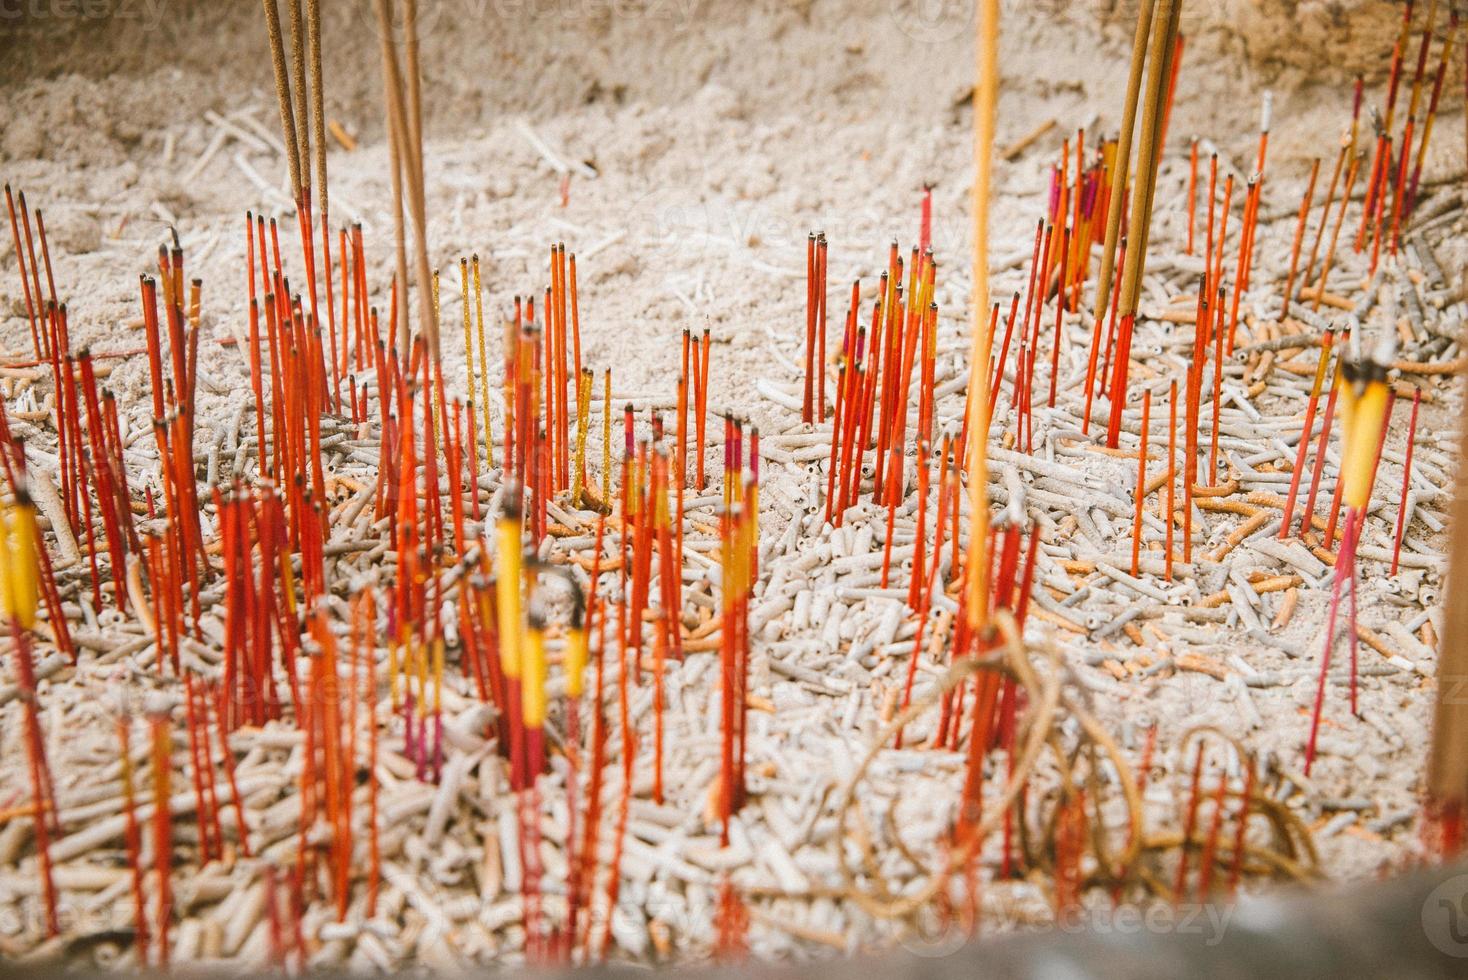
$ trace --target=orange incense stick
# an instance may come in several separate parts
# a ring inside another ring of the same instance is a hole
[[[1293,297],[1293,287],[1305,229],[1321,162],[1317,156],[1313,161],[1305,193],[1302,198],[1301,206],[1291,250],[1291,257],[1281,304],[1282,317],[1289,316],[1289,305]]]
[[[1202,766],[1205,745],[1200,737],[1194,760],[1188,801],[1186,807],[1183,831],[1183,845],[1180,849],[1180,857],[1174,884],[1174,895],[1183,896],[1188,877],[1189,863],[1188,859],[1190,850],[1195,846],[1193,836],[1199,807]]]
[[[1139,574],[1140,545],[1146,487],[1146,473],[1151,401],[1151,391],[1148,387],[1143,393],[1142,415],[1140,441],[1138,453],[1138,474],[1135,495],[1135,513],[1133,530],[1131,572],[1134,577]]]
[[[1313,309],[1318,312],[1326,290],[1330,270],[1344,217],[1356,176],[1360,157],[1351,160],[1347,173],[1340,209],[1323,262],[1320,276],[1316,289]]]
[[[1394,537],[1393,556],[1390,572],[1392,576],[1396,575],[1399,567],[1400,553],[1407,517],[1406,512],[1411,475],[1416,432],[1421,398],[1421,389],[1417,388],[1414,392],[1406,444],[1403,471],[1403,482],[1398,511],[1396,532]]]
[[[1216,310],[1216,320],[1214,324],[1214,350],[1212,408],[1208,482],[1211,487],[1217,483],[1217,465],[1220,416],[1221,389],[1223,373],[1224,293],[1223,288],[1220,284],[1217,295]]]
[[[154,710],[149,714],[152,738],[153,828],[154,865],[157,878],[156,893],[156,934],[158,938],[156,965],[166,971],[169,963],[169,931],[173,908],[171,889],[172,840],[170,799],[171,753],[171,727],[166,710]]]
[[[1170,383],[1169,404],[1169,433],[1166,502],[1164,518],[1165,532],[1165,576],[1171,582],[1173,573],[1176,464],[1177,398],[1178,391],[1176,378]]]
[[[125,824],[125,838],[131,875],[136,950],[139,965],[146,964],[150,936],[144,887],[144,874],[141,864],[141,835],[135,811],[135,799],[130,742],[131,717],[125,710],[118,719],[117,732],[120,746],[121,778]]]
[[[1193,136],[1190,142],[1190,151],[1189,174],[1187,196],[1187,238],[1184,253],[1191,256],[1194,250],[1196,217],[1196,201],[1198,158],[1198,136]]]
[[[1316,229],[1310,253],[1301,275],[1301,282],[1309,284],[1329,220],[1329,215],[1340,178],[1344,174],[1345,164],[1353,142],[1343,137],[1323,203],[1319,224]],[[1293,302],[1293,296],[1286,296],[1286,302]]]

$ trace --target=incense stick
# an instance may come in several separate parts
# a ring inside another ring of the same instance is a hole
[[[978,413],[968,433],[967,457],[969,486],[970,520],[967,566],[966,619],[971,630],[978,632],[987,622],[986,546],[988,537],[987,468],[987,436],[989,427],[988,366],[983,357],[991,344],[988,328],[989,291],[988,271],[989,194],[998,88],[999,0],[982,0],[977,26],[976,49],[976,79],[973,148],[977,172],[973,193],[974,256],[971,274],[975,293],[972,309],[969,384]]]

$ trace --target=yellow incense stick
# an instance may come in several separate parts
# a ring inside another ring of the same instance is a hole
[[[487,358],[482,307],[482,296],[479,259],[476,252],[472,257],[472,265],[476,326],[478,338],[479,372],[479,381],[483,419],[483,437],[485,453],[485,467],[491,470],[494,466],[493,441],[491,431],[491,414],[488,383],[489,367]]]
[[[603,506],[610,509],[611,505],[611,438],[612,424],[611,371],[608,367],[604,372],[603,449],[602,498]]]
[[[505,508],[497,522],[497,542],[499,571],[496,582],[496,592],[499,632],[499,651],[503,673],[508,678],[515,679],[521,676],[520,624],[521,620],[520,582],[522,577],[520,546],[520,518],[519,487],[512,484],[509,489]]]
[[[974,155],[977,175],[973,187],[973,229],[974,243],[972,275],[974,294],[972,313],[969,388],[976,417],[970,420],[968,457],[971,521],[967,557],[967,615],[970,627],[976,630],[987,623],[987,553],[989,514],[987,495],[987,432],[989,428],[988,357],[989,292],[987,280],[988,258],[989,193],[998,85],[998,54],[999,0],[980,0],[976,44],[976,84],[974,102]]]
[[[594,375],[590,369],[583,369],[578,378],[577,387],[577,429],[573,481],[572,505],[577,507],[581,505],[585,488],[581,478],[584,473],[586,440],[589,423],[589,409]]]
[[[574,606],[566,640],[566,661],[565,659],[568,698],[577,699],[582,695],[584,688],[584,673],[588,660],[588,642],[581,605],[578,601]]]
[[[475,371],[474,356],[471,334],[471,325],[469,305],[469,297],[470,283],[467,260],[460,258],[460,265],[462,296],[462,314],[466,369],[466,383],[471,405],[470,411],[472,416],[472,403],[474,388],[474,375]],[[477,477],[479,470],[477,445],[471,440],[469,449],[472,466],[471,472]],[[484,366],[481,359],[481,372]]]
[[[1377,448],[1386,419],[1386,406],[1388,395],[1385,366],[1369,359],[1358,362],[1345,362],[1340,374],[1339,395],[1344,435],[1341,469],[1342,499],[1348,507],[1359,509],[1368,505]]]
[[[34,629],[39,601],[39,572],[34,503],[23,490],[17,494],[17,502],[10,508],[8,537],[13,541],[13,547],[6,563],[9,582],[9,606],[6,610],[7,617],[15,619],[23,629]]]
[[[523,665],[521,690],[522,698],[522,719],[526,728],[537,729],[542,728],[546,717],[547,700],[545,691],[546,667],[544,624],[539,612],[532,610],[529,616],[524,642],[522,646]]]
[[[8,621],[16,617],[17,601],[15,594],[15,569],[22,563],[13,543],[11,529],[13,521],[10,508],[5,514],[0,526],[0,564],[4,564],[0,569],[0,615]]]

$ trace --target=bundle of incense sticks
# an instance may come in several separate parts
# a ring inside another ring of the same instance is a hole
[[[827,242],[824,233],[808,235],[806,272],[807,286],[805,349],[805,380],[801,414],[804,423],[825,419],[826,409],[825,387],[826,379]]]
[[[18,690],[24,706],[26,754],[30,777],[30,802],[36,846],[37,861],[45,910],[47,936],[59,935],[57,894],[48,847],[55,819],[55,791],[47,761],[37,698],[35,670],[30,634],[36,626],[40,592],[39,543],[34,505],[22,485],[14,485],[16,500],[0,517],[0,595],[0,617],[4,617],[14,648]]]
[[[721,627],[720,664],[721,745],[718,808],[721,824],[721,843],[729,845],[730,819],[747,801],[746,779],[747,724],[750,638],[748,630],[749,608],[753,584],[758,572],[758,430],[750,430],[749,469],[742,467],[743,424],[726,415],[724,504],[719,521],[722,594],[720,604]]]
[[[368,588],[348,679],[358,677],[357,647],[385,613],[389,695],[415,775],[430,782],[442,779],[445,618],[457,621],[462,671],[480,697],[504,709],[497,722],[516,787],[529,794],[547,763],[545,623],[531,618],[540,563],[517,561],[522,549],[548,535],[551,498],[570,487],[570,384],[578,318],[574,268],[561,246],[554,249],[544,331],[529,302],[512,328],[516,351],[506,362],[505,460],[526,477],[529,519],[522,523],[518,488],[501,510],[498,555],[470,534],[470,517],[484,508],[479,478],[492,457],[493,438],[485,422],[486,451],[478,452],[477,415],[448,395],[442,371],[420,339],[401,358],[389,349],[369,302],[362,230],[354,226],[337,275],[324,280],[352,328],[326,345],[308,306],[290,287],[274,223],[250,214],[246,222],[250,389],[256,413],[253,468],[241,468],[202,495],[193,461],[201,283],[184,299],[184,253],[177,245],[161,250],[159,276],[141,284],[160,476],[139,505],[122,458],[121,413],[110,391],[100,391],[94,362],[109,355],[70,351],[62,303],[52,306],[45,335],[59,401],[58,433],[66,433],[63,503],[71,530],[87,530],[86,557],[95,610],[109,587],[124,612],[134,603],[152,625],[159,671],[180,681],[202,858],[223,855],[221,785],[235,783],[227,737],[238,728],[287,719],[302,730],[306,746],[300,785],[299,838],[293,876],[306,881],[323,868],[339,917],[346,914],[360,872],[352,865],[358,681],[343,684],[341,656],[323,604],[333,591],[325,548],[337,522],[377,524],[399,557],[399,574],[380,608]],[[670,495],[690,481],[686,410],[676,477],[661,442],[642,443],[623,488],[622,538],[640,648],[643,611],[657,608],[654,649],[678,658],[682,649],[682,520],[675,531]],[[334,376],[351,368],[345,412],[357,431],[380,433],[380,477],[341,503],[322,466],[324,429],[332,423]],[[216,579],[222,587],[222,657],[217,685],[184,663],[185,637],[201,637],[201,590]],[[703,446],[712,338],[706,330],[690,352],[697,448]],[[48,628],[58,648],[72,650],[47,555],[36,552],[36,587],[48,605]],[[584,451],[591,409],[590,369],[578,369],[576,481],[592,495]],[[0,454],[8,487],[24,488],[26,459],[6,419],[0,416]],[[142,931],[154,962],[166,960],[171,903],[165,896]],[[245,812],[232,788],[239,849],[250,851]],[[481,343],[477,381],[482,400],[489,385],[488,343]],[[582,698],[581,665],[567,661],[569,698]],[[368,772],[377,751],[375,713],[369,712]],[[367,825],[375,856],[378,820],[374,790]],[[209,500],[216,518],[208,535],[196,500]],[[151,712],[156,738],[165,722],[161,709]],[[367,887],[375,895],[378,872],[374,856]],[[755,526],[752,515],[739,524],[748,542]],[[163,817],[156,817],[154,837],[169,832]],[[544,956],[568,947],[546,940]],[[323,845],[308,830],[329,827]],[[598,498],[610,499],[608,471]],[[89,537],[99,522],[107,539]]]
[[[1372,487],[1392,409],[1393,395],[1386,382],[1386,364],[1391,361],[1394,348],[1390,337],[1383,356],[1344,362],[1337,386],[1342,393],[1344,440],[1341,474],[1337,482],[1338,495],[1347,506],[1345,530],[1335,564],[1330,608],[1326,621],[1326,637],[1305,759],[1305,771],[1308,776],[1314,761],[1330,661],[1335,642],[1337,615],[1343,589],[1349,589],[1350,709],[1357,716],[1357,598],[1355,561],[1356,543]],[[1332,540],[1337,506],[1333,506],[1330,526],[1326,530],[1326,541]]]

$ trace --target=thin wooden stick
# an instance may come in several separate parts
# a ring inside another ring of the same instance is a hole
[[[158,939],[156,965],[165,970],[169,967],[169,931],[173,908],[171,884],[172,843],[170,807],[163,802],[171,798],[170,784],[171,768],[171,725],[166,711],[157,710],[150,712],[152,740],[152,769],[154,809],[154,865],[157,878],[156,893],[156,934]]]
[[[1453,690],[1458,684],[1440,684],[1436,687],[1431,741],[1426,775],[1425,800],[1427,815],[1435,832],[1434,848],[1446,857],[1462,852],[1465,842],[1465,824],[1468,820],[1468,699]],[[1441,678],[1460,678],[1468,676],[1468,603],[1445,602],[1438,652],[1437,674]],[[1468,468],[1458,467],[1449,523],[1453,529],[1445,594],[1453,595],[1468,582]],[[1464,425],[1464,410],[1459,408],[1459,459],[1468,458],[1468,425]]]
[[[1321,161],[1316,157],[1313,161],[1305,193],[1302,200],[1297,226],[1292,245],[1290,263],[1281,302],[1282,316],[1288,315],[1290,302],[1293,296],[1293,288],[1300,251]]]
[[[1128,247],[1122,276],[1120,314],[1121,320],[1114,378],[1110,394],[1112,407],[1108,424],[1107,447],[1117,448],[1126,396],[1126,380],[1129,368],[1132,326],[1137,310],[1141,280],[1144,272],[1160,146],[1158,142],[1164,82],[1168,75],[1181,0],[1165,0],[1162,17],[1153,35],[1138,152],[1138,178],[1132,194]]]
[[[999,80],[998,68],[999,0],[981,0],[977,22],[974,133],[973,149],[977,174],[973,188],[973,230],[974,252],[972,274],[975,295],[972,308],[969,387],[977,414],[969,431],[967,453],[970,506],[970,520],[967,571],[966,616],[970,628],[977,634],[988,621],[987,543],[989,527],[987,445],[989,406],[987,352],[992,344],[989,328],[988,242],[991,170]]]
[[[1138,472],[1135,496],[1135,511],[1132,540],[1132,551],[1131,572],[1134,577],[1139,574],[1140,547],[1144,505],[1147,490],[1146,479],[1146,471],[1151,402],[1151,388],[1145,388],[1143,394],[1142,416],[1140,440],[1138,455]]]
[[[290,95],[290,83],[280,25],[277,0],[262,0],[271,53],[275,84],[292,190],[293,198],[299,202],[303,185],[298,130]]]
[[[1354,184],[1360,157],[1351,160],[1348,169],[1340,208],[1330,242],[1324,258],[1319,280],[1317,284],[1313,309],[1318,311],[1326,290],[1328,279],[1346,208],[1350,201],[1351,191]]]
[[[1170,582],[1173,576],[1175,507],[1177,410],[1177,382],[1175,378],[1171,381],[1169,399],[1169,434],[1166,503],[1166,512],[1164,516],[1165,532],[1165,576]]]
[[[1406,443],[1403,471],[1403,482],[1398,511],[1396,532],[1394,537],[1393,556],[1389,575],[1394,576],[1398,573],[1401,547],[1404,535],[1407,518],[1406,512],[1412,469],[1413,455],[1421,398],[1421,389],[1417,388],[1414,392]]]
[[[1184,253],[1191,256],[1194,250],[1196,217],[1196,200],[1198,157],[1198,139],[1195,135],[1190,142],[1190,158],[1187,203],[1188,214],[1187,221],[1187,238]]]
[[[125,839],[132,882],[132,894],[134,909],[135,943],[139,965],[146,963],[150,936],[144,887],[144,874],[141,863],[141,835],[135,811],[133,769],[130,746],[131,717],[124,711],[117,721],[117,731],[120,750],[122,791],[125,822]]]
[[[1105,241],[1103,247],[1093,320],[1100,321],[1105,313],[1110,296],[1116,251],[1120,233],[1123,203],[1130,175],[1131,147],[1135,125],[1137,105],[1155,12],[1158,0],[1140,0],[1135,33],[1110,191]],[[1139,169],[1144,169],[1149,161],[1139,156]]]

